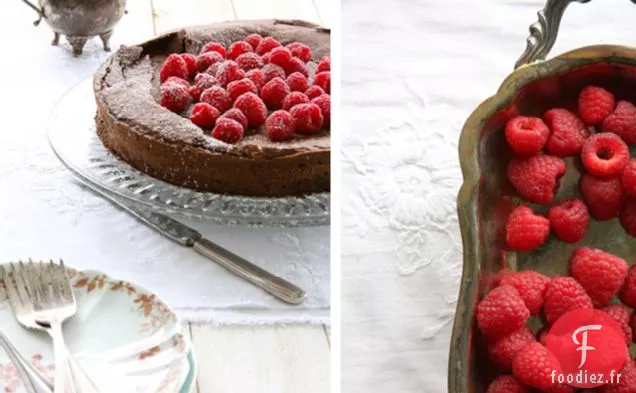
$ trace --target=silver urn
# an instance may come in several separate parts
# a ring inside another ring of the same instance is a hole
[[[87,40],[92,37],[99,36],[103,43],[104,51],[110,51],[109,42],[114,27],[126,12],[126,0],[36,0],[37,5],[27,0],[21,0],[38,13],[39,18],[33,23],[36,27],[43,20],[50,26],[54,33],[53,45],[58,45],[61,35],[64,35],[72,47],[74,55],[80,55]]]

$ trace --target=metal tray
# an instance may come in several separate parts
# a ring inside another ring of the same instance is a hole
[[[466,121],[460,138],[459,151],[464,181],[458,196],[457,207],[463,242],[463,276],[455,318],[449,356],[448,387],[450,393],[480,393],[486,391],[487,384],[494,375],[484,354],[479,333],[475,327],[474,316],[476,303],[487,290],[489,280],[504,267],[514,270],[533,269],[549,275],[566,274],[568,259],[573,249],[582,245],[605,249],[628,260],[636,260],[636,239],[626,234],[617,219],[601,222],[592,222],[585,238],[577,244],[569,244],[556,240],[552,235],[543,246],[529,253],[508,252],[505,247],[505,221],[511,209],[521,201],[506,176],[506,167],[512,155],[504,139],[503,130],[507,120],[518,114],[541,116],[547,109],[557,106],[575,109],[578,92],[587,84],[601,85],[616,94],[617,99],[636,101],[636,48],[607,45],[580,48],[548,60],[544,60],[555,41],[562,15],[566,7],[572,2],[586,3],[591,0],[549,0],[539,15],[539,21],[531,26],[526,50],[517,63],[515,71],[506,78],[496,94],[482,103]],[[570,159],[555,201],[561,201],[578,195],[578,181],[581,165],[578,159]],[[537,211],[546,212],[547,206],[531,205]]]

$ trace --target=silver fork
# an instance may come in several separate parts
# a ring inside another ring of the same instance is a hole
[[[63,264],[58,266],[51,261],[46,267],[41,263],[39,269],[34,269],[34,265],[30,263],[27,269],[23,269],[27,289],[31,285],[31,291],[35,296],[33,318],[36,324],[46,329],[52,339],[55,357],[56,375],[61,374],[64,379],[58,384],[57,377],[54,386],[54,393],[78,393],[71,372],[68,355],[63,335],[62,325],[65,320],[71,317],[78,311],[70,282]]]
[[[45,266],[42,262],[37,265],[30,261],[27,265],[21,262],[17,265],[11,264],[13,274],[5,282],[8,298],[17,319],[22,325],[28,328],[46,331],[52,338],[54,347],[56,376],[54,386],[54,393],[86,393],[97,392],[96,388],[89,378],[75,362],[65,346],[62,331],[62,323],[68,318],[75,314],[77,308],[69,279],[62,261],[59,266],[51,262]],[[76,389],[81,385],[81,390]]]

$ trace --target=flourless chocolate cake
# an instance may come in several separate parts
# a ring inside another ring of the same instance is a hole
[[[256,126],[250,123],[239,135],[240,139],[227,143],[217,118],[223,118],[226,108],[206,108],[217,121],[214,130],[195,124],[193,114],[198,105],[196,97],[177,111],[162,106],[166,94],[160,79],[162,68],[171,54],[192,54],[191,58],[198,56],[206,44],[212,42],[219,43],[229,49],[232,43],[239,42],[250,36],[271,37],[283,47],[293,43],[302,43],[311,49],[311,60],[306,63],[308,87],[316,84],[319,61],[330,55],[330,31],[303,22],[291,21],[243,21],[188,28],[169,33],[139,45],[121,47],[100,68],[93,79],[97,108],[96,120],[98,136],[109,150],[134,167],[152,176],[167,182],[201,191],[252,196],[276,196],[299,195],[330,190],[330,129],[327,109],[321,105],[322,116],[310,133],[290,130],[287,123],[275,124],[273,120]],[[284,117],[300,122],[293,107]],[[271,108],[268,101],[267,116],[271,117],[276,111],[283,112],[282,108]],[[281,134],[270,133],[272,127],[283,127],[279,131],[292,132]],[[196,71],[191,70],[188,83],[193,83]],[[199,73],[215,75],[213,71],[200,69]],[[308,103],[300,102],[306,107],[313,107],[314,98]],[[240,130],[239,122],[231,120],[231,124]],[[323,82],[321,91],[329,89]],[[285,135],[275,139],[271,135]],[[262,86],[257,86],[262,97]]]

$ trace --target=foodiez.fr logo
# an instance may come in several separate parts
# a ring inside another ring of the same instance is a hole
[[[546,347],[553,356],[549,357],[552,370],[551,375],[553,384],[566,384],[581,388],[591,388],[610,383],[619,383],[621,376],[619,372],[629,357],[627,349],[625,336],[620,326],[611,316],[599,310],[591,309],[578,309],[567,313],[557,320],[551,328],[546,339]]]

